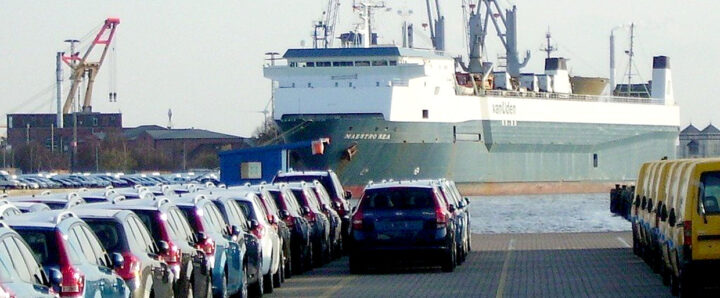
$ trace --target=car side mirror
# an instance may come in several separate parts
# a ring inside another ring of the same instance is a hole
[[[351,199],[352,197],[352,192],[348,190],[346,190],[345,193],[345,199]]]
[[[674,227],[677,222],[675,221],[677,221],[674,208],[672,210],[671,208],[668,218],[668,222],[671,227]]]
[[[119,268],[124,266],[124,262],[125,262],[124,258],[121,254],[116,252],[117,253],[112,253],[112,257],[113,265],[115,268]]]
[[[324,204],[322,205],[323,211],[328,212],[331,208],[328,204]]]
[[[63,276],[60,270],[56,269],[50,269],[49,271],[50,275],[49,282],[50,282],[50,286],[54,289],[60,289],[63,278]]]
[[[466,197],[464,199],[466,205],[469,205],[470,204],[470,200]]]
[[[241,230],[239,226],[235,225],[232,225],[231,228],[231,236],[237,237],[238,236],[241,234]]]
[[[305,206],[304,205],[303,210],[304,214],[309,214],[311,213],[311,209],[309,207]]]
[[[286,210],[280,210],[279,213],[280,217],[285,218],[289,217],[290,215],[290,213]]]
[[[250,220],[250,229],[254,229],[253,230],[259,227],[260,226],[258,221],[256,220]]]
[[[355,213],[355,211],[356,211],[358,207],[357,206],[353,206],[351,209],[351,213]]]
[[[666,207],[667,206],[663,204],[663,205],[660,212],[660,218],[662,221],[666,221],[668,217],[668,212]]]
[[[456,210],[455,206],[453,204],[449,204],[448,206],[448,210],[451,212],[455,212]]]
[[[158,248],[160,253],[165,254],[170,250],[169,244],[165,241],[162,240],[158,242]]]

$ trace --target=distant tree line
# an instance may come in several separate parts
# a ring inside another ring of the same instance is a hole
[[[219,160],[216,152],[204,151],[198,153],[188,160],[178,160],[160,150],[142,143],[131,142],[120,133],[108,133],[103,140],[79,143],[74,167],[72,163],[72,148],[64,153],[57,150],[53,152],[42,143],[34,141],[16,146],[11,149],[5,147],[1,148],[3,156],[4,167],[19,168],[24,173],[30,173],[48,171],[115,172],[162,171],[177,171],[193,168],[219,168]]]

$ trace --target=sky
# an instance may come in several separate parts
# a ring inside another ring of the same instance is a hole
[[[266,51],[284,53],[285,49],[311,46],[312,23],[320,19],[328,0],[219,0],[193,1],[3,0],[0,10],[0,126],[5,125],[6,113],[55,113],[55,52],[69,51],[65,39],[78,39],[96,32],[107,17],[120,18],[114,45],[114,52],[101,69],[95,84],[93,110],[101,112],[123,112],[123,125],[129,127],[145,124],[168,125],[168,110],[172,110],[174,128],[200,128],[241,136],[250,136],[262,122],[264,109],[270,98],[271,83],[262,74]],[[670,57],[676,100],[680,107],[681,126],[692,124],[701,129],[711,123],[720,125],[720,102],[715,97],[716,73],[720,65],[720,22],[715,21],[720,1],[700,0],[607,0],[603,1],[551,0],[497,0],[505,8],[518,5],[518,47],[521,53],[529,49],[533,56],[523,72],[542,72],[544,53],[539,50],[545,42],[545,33],[549,29],[559,50],[552,55],[570,58],[568,66],[572,75],[609,77],[609,34],[612,29],[632,22],[636,23],[635,54],[636,75],[633,82],[651,80],[652,56],[665,55]],[[416,25],[416,47],[429,47],[429,33],[419,26],[427,21],[424,0],[386,0],[386,8],[375,15],[376,30],[383,44],[401,43],[400,24],[404,19]],[[455,56],[467,53],[463,36],[461,0],[440,0],[447,21],[447,50]],[[627,67],[627,58],[622,52],[627,49],[629,32],[625,27],[616,30],[617,77],[622,77]],[[337,33],[351,30],[358,20],[351,10],[352,0],[341,0]],[[487,54],[493,62],[498,55],[499,42],[492,31],[487,39]],[[108,91],[117,92],[117,102],[108,102]]]

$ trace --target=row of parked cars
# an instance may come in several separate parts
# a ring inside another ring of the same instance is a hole
[[[446,272],[451,272],[460,264],[464,262],[471,249],[469,200],[461,196],[453,181],[441,179],[435,180],[389,181],[368,184],[352,216],[351,229],[353,243],[349,255],[349,264],[351,273],[361,273],[371,268],[391,261],[400,260],[411,264],[419,261],[425,265],[438,265]]]
[[[130,174],[128,175],[120,173],[82,173],[66,174],[48,173],[13,175],[0,170],[0,188],[5,189],[45,189],[68,188],[93,188],[113,186],[114,187],[128,187],[137,185],[144,186],[153,186],[159,184],[171,184],[195,182],[202,183],[209,182],[218,183],[217,174],[210,172],[200,175],[195,175],[195,173],[179,173],[163,175],[157,174]]]
[[[0,202],[0,298],[5,294],[19,297],[42,296],[129,297],[159,297],[188,296],[197,297],[260,296],[280,286],[284,279],[324,264],[342,254],[347,233],[343,231],[343,222],[349,223],[349,193],[344,192],[335,174],[330,171],[296,172],[279,174],[276,183],[233,187],[215,186],[211,183],[86,190],[61,194],[44,193],[32,196],[5,197]]]
[[[633,234],[633,252],[644,259],[653,270],[661,275],[664,285],[670,285],[672,295],[695,296],[699,290],[707,286],[718,287],[720,283],[714,274],[720,261],[720,208],[717,203],[720,196],[720,159],[683,159],[650,162],[643,164],[640,170],[633,198],[630,212]]]

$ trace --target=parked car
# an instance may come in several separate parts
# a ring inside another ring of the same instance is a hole
[[[326,215],[322,212],[315,194],[308,184],[304,182],[295,182],[286,184],[296,198],[298,203],[301,207],[305,217],[312,226],[311,235],[311,254],[312,258],[307,259],[308,264],[305,264],[308,268],[314,265],[318,266],[329,259],[331,242],[330,237],[330,233],[331,229],[329,220]]]
[[[73,211],[88,224],[100,240],[115,257],[117,263],[122,263],[116,269],[119,275],[123,278],[130,289],[132,297],[169,297],[173,295],[173,287],[174,273],[160,255],[168,247],[158,248],[155,244],[152,237],[140,218],[135,213],[126,210],[92,209],[81,208]]]
[[[286,275],[289,276],[293,273],[298,274],[312,268],[303,266],[305,260],[311,259],[311,232],[312,226],[302,214],[303,212],[294,195],[284,182],[276,184],[266,184],[247,187],[256,191],[256,195],[259,192],[267,192],[274,201],[278,210],[279,218],[284,221],[290,232],[290,253],[286,255],[291,257],[286,266]]]
[[[352,192],[344,190],[339,178],[335,172],[330,169],[325,171],[291,171],[278,173],[273,179],[273,183],[282,182],[298,182],[300,181],[311,182],[316,180],[320,182],[329,194],[333,202],[332,206],[341,218],[342,222],[342,237],[349,240],[350,232],[350,205],[348,201],[352,196]],[[346,245],[350,241],[344,241]]]
[[[247,287],[247,265],[244,259],[246,252],[246,245],[232,240],[232,236],[225,221],[216,206],[205,195],[189,194],[185,196],[170,198],[180,209],[188,220],[196,236],[196,248],[203,250],[212,264],[211,268],[213,296],[226,297],[240,292]]]
[[[260,200],[261,206],[267,215],[268,222],[275,222],[275,224],[271,224],[276,230],[280,237],[282,250],[283,254],[281,266],[282,270],[281,274],[275,277],[280,279],[279,283],[284,282],[285,276],[290,277],[292,265],[291,262],[291,250],[292,242],[290,228],[280,215],[279,209],[273,197],[266,188],[267,184],[263,184],[254,187],[252,186],[248,187],[248,189],[253,191]]]
[[[52,271],[56,270],[62,273],[59,294],[63,296],[108,297],[128,297],[129,290],[122,278],[114,272],[112,268],[118,268],[121,261],[115,256],[114,260],[110,258],[103,245],[105,241],[97,238],[88,225],[79,218],[75,213],[64,210],[55,210],[46,212],[32,213],[15,216],[6,220],[7,224],[16,230],[30,246],[34,255],[52,277]]]
[[[224,191],[226,192],[217,192],[210,194],[206,194],[215,204],[230,227],[231,233],[235,241],[244,241],[247,249],[245,256],[247,281],[249,292],[254,296],[261,296],[264,292],[264,282],[262,272],[263,253],[261,244],[258,237],[251,232],[249,220],[245,216],[237,202],[231,197],[237,193]],[[243,292],[241,296],[245,297],[247,293]]]
[[[352,218],[352,235],[354,240],[350,254],[350,269],[352,273],[364,272],[371,265],[399,258],[411,258],[411,260],[423,260],[441,266],[443,271],[450,272],[456,268],[456,252],[455,227],[451,219],[452,215],[437,186],[424,183],[389,183],[371,184],[366,187]]]
[[[9,197],[8,200],[12,202],[28,202],[41,203],[45,204],[54,210],[59,209],[68,209],[72,207],[77,205],[86,203],[85,200],[80,197],[78,193],[60,193],[52,194],[48,192],[43,193],[38,195],[24,196]]]
[[[663,178],[669,179],[669,185],[676,189],[672,203],[662,205],[657,212],[662,223],[667,226],[660,238],[666,238],[665,242],[667,253],[663,264],[668,270],[672,293],[690,297],[698,294],[698,290],[707,286],[718,287],[718,280],[713,277],[713,273],[720,260],[720,252],[717,248],[720,231],[720,206],[718,200],[720,196],[720,159],[706,159],[691,161],[678,160],[666,162],[672,165],[684,165],[681,171],[676,171],[677,175],[671,175]]]
[[[48,269],[49,275],[45,272],[28,245],[21,237],[18,233],[11,229],[5,224],[0,222],[0,297],[58,297],[53,288],[59,289],[62,281],[62,275],[60,271],[56,269]]]
[[[23,213],[31,213],[35,212],[48,211],[52,209],[47,205],[43,203],[29,202],[12,202],[13,205],[19,210]]]
[[[268,221],[268,216],[262,206],[261,199],[251,191],[234,190],[238,193],[232,197],[237,203],[244,215],[250,223],[250,231],[257,237],[261,247],[263,259],[261,272],[263,276],[264,293],[273,293],[273,287],[279,286],[279,282],[277,284],[273,281],[279,281],[282,270],[281,257],[282,259],[282,244],[277,228],[272,225],[278,222]]]
[[[160,250],[159,254],[168,265],[175,276],[174,291],[176,296],[208,297],[212,295],[209,266],[205,253],[192,246],[196,241],[194,233],[187,220],[178,207],[166,198],[144,199],[115,201],[110,203],[87,204],[81,207],[83,208],[130,210],[134,212],[154,237],[155,244]]]
[[[342,232],[342,227],[341,218],[338,214],[332,207],[332,202],[329,195],[321,183],[316,180],[308,184],[315,192],[316,199],[321,211],[327,216],[330,224],[330,250],[329,257],[339,257],[341,254],[343,245]]]
[[[0,220],[16,215],[22,214],[22,211],[21,211],[15,206],[13,204],[6,200],[0,200]]]

